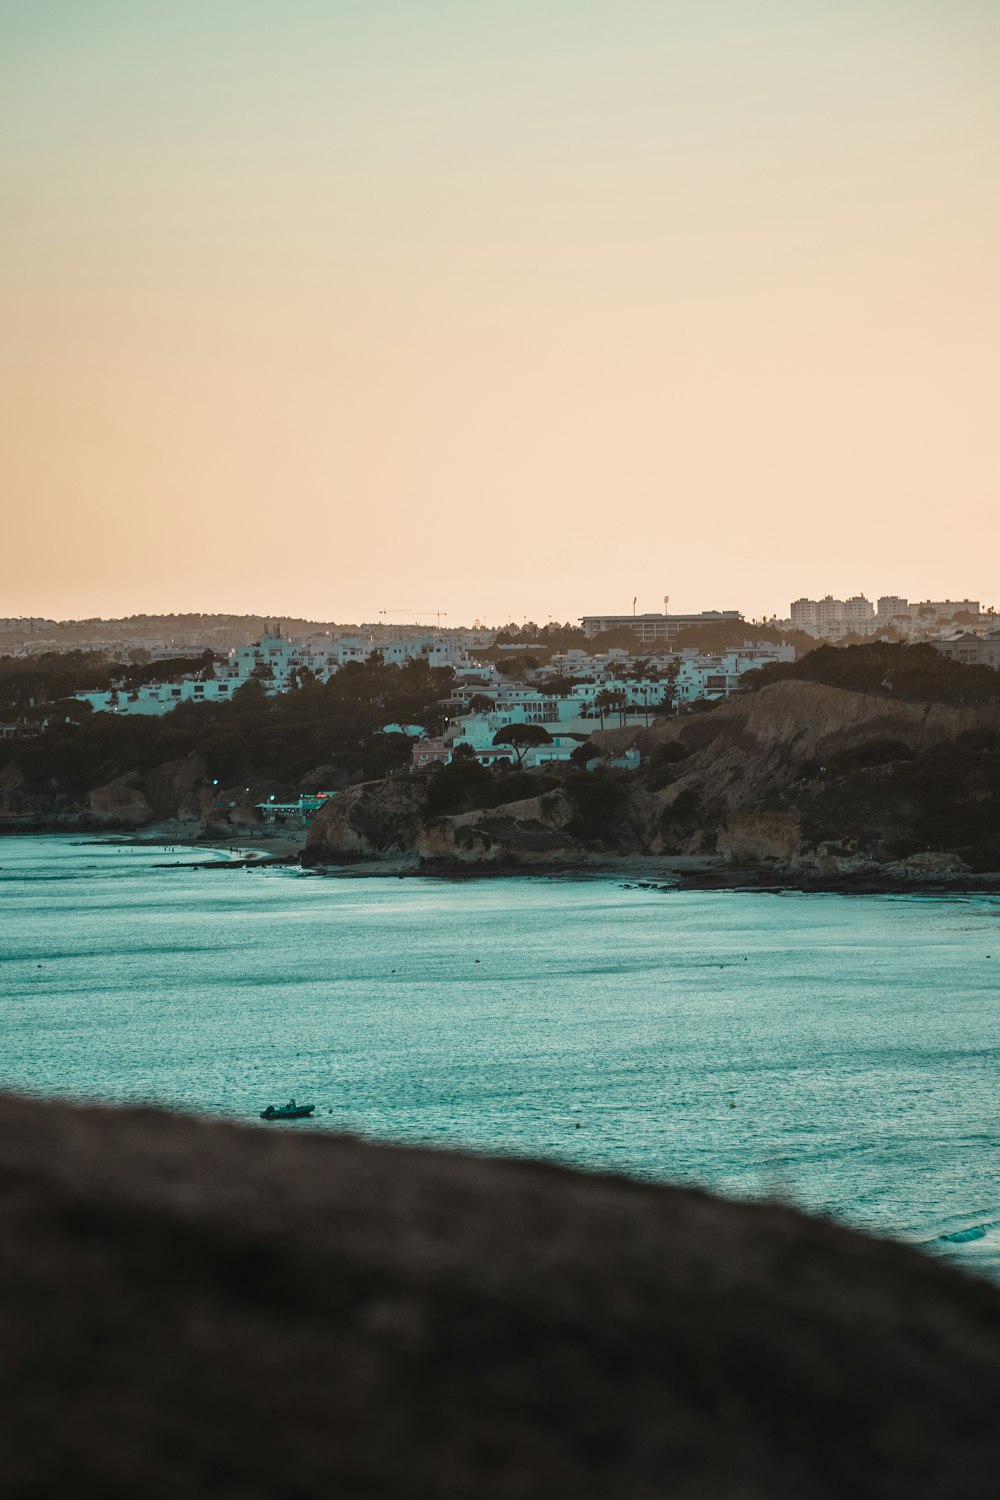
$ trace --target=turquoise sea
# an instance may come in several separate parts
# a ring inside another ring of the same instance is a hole
[[[323,877],[292,869],[162,868],[193,854],[56,837],[0,839],[0,1087],[41,1095],[160,1104],[245,1121],[292,1095],[318,1105],[314,1121],[259,1129],[345,1129],[378,1137],[556,1158],[577,1166],[696,1184],[737,1196],[780,1195],[842,1220],[925,1246],[1000,1279],[1000,895],[953,898],[674,892],[629,888],[617,877],[446,880],[427,878]]]

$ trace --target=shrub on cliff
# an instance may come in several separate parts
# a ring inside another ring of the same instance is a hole
[[[826,769],[832,775],[848,775],[860,770],[884,765],[894,761],[911,759],[913,752],[905,742],[888,736],[872,738],[834,753],[827,758]]]
[[[931,701],[953,704],[983,704],[1000,700],[1000,672],[990,667],[955,662],[927,644],[910,645],[880,642],[843,647],[823,646],[794,662],[770,663],[742,678],[743,690],[755,691],[781,681],[800,680],[858,692],[881,694],[909,701]]]
[[[643,778],[651,791],[655,792],[672,783],[677,777],[679,765],[691,755],[690,748],[675,740],[656,748],[649,757],[643,769]]]
[[[567,831],[574,837],[586,842],[602,842],[615,841],[620,837],[627,805],[627,795],[623,784],[600,770],[591,773],[572,769],[562,779],[563,788],[576,809],[574,816],[567,825]]]
[[[424,808],[424,819],[429,822],[435,818],[459,813],[490,805],[489,801],[493,786],[491,771],[476,760],[462,757],[436,769],[432,774]]]

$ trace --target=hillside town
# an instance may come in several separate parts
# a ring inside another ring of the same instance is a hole
[[[736,693],[746,675],[772,663],[790,662],[815,644],[873,640],[925,642],[956,662],[1000,668],[1000,617],[973,599],[913,602],[892,594],[879,597],[874,604],[861,595],[847,599],[795,599],[785,619],[748,623],[737,609],[671,614],[667,597],[660,613],[585,615],[557,636],[538,630],[541,640],[521,639],[525,632],[456,628],[395,625],[383,615],[371,626],[308,628],[307,622],[264,621],[257,637],[247,640],[246,620],[232,621],[232,643],[221,651],[218,616],[184,624],[183,628],[156,631],[156,617],[136,621],[137,632],[121,629],[132,622],[72,622],[74,637],[108,659],[172,664],[181,653],[201,652],[195,669],[135,682],[123,676],[105,686],[73,692],[72,699],[85,714],[164,718],[181,705],[225,705],[251,683],[271,699],[311,683],[325,684],[347,667],[376,662],[401,668],[412,663],[446,671],[451,685],[442,724],[385,724],[382,732],[409,737],[411,771],[449,763],[458,754],[488,766],[502,761],[527,770],[574,758],[596,729],[642,725],[665,715],[695,713]],[[16,660],[54,650],[62,628],[54,621],[0,619],[0,653]],[[43,732],[48,721],[36,712],[0,726],[4,739]],[[630,748],[615,763],[627,770],[638,764],[638,751]]]

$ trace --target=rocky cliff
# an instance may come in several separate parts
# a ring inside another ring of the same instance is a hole
[[[83,811],[83,821],[90,827],[112,829],[133,829],[153,820],[153,810],[143,791],[140,777],[134,772],[92,790],[85,799]]]
[[[94,831],[135,830],[153,823],[169,821],[189,824],[193,833],[223,821],[214,806],[218,799],[233,800],[213,785],[202,757],[194,753],[182,759],[164,762],[146,771],[131,771],[100,784],[87,791],[70,791],[55,784],[28,786],[15,761],[0,770],[0,832],[34,828],[43,831],[70,827]],[[237,804],[226,817],[226,827],[251,827],[259,821],[253,806],[255,788],[250,788],[246,805]],[[233,794],[243,797],[245,789],[241,785]]]
[[[575,817],[575,807],[562,791],[550,791],[536,797],[518,799],[494,808],[439,818],[418,833],[416,849],[424,861],[442,860],[459,863],[541,865],[579,862],[588,853],[581,841],[569,831]]]
[[[127,1500],[304,1500],[316,1496],[573,1500],[978,1500],[992,1493],[1000,1456],[1000,1294],[902,1246],[874,1241],[782,1207],[720,1201],[694,1191],[586,1176],[550,1166],[380,1146],[277,1126],[246,1129],[147,1112],[88,1111],[0,1098],[0,1462],[6,1496],[94,1495]]]
[[[834,754],[876,740],[895,739],[916,752],[953,740],[961,733],[981,728],[1000,735],[1000,705],[976,708],[910,703],[793,680],[726,701],[707,714],[674,717],[649,728],[608,731],[593,738],[606,751],[636,745],[647,760],[666,745],[678,744],[688,755],[673,784],[679,789],[694,785],[719,814],[753,809],[765,799],[800,779],[803,765],[821,764]]]
[[[709,713],[673,718],[657,726],[594,736],[605,750],[638,745],[646,768],[643,779],[653,798],[646,808],[647,847],[654,852],[698,852],[718,846],[736,857],[824,864],[831,870],[841,855],[850,862],[860,850],[876,863],[892,863],[900,876],[920,873],[910,856],[932,852],[966,855],[977,869],[1000,869],[1000,705],[969,708],[899,701],[800,681],[788,681],[730,700]]]
[[[427,790],[421,778],[398,777],[348,787],[326,803],[317,814],[309,831],[305,853],[306,863],[320,863],[325,860],[415,852],[421,831],[421,816]]]

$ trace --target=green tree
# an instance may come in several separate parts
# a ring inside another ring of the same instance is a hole
[[[624,691],[620,689],[603,689],[595,696],[595,706],[599,713],[602,731],[603,730],[605,716],[614,712],[618,712],[620,725],[624,726],[627,703],[627,697]]]
[[[493,740],[494,746],[509,745],[515,750],[517,767],[521,766],[527,749],[552,742],[551,734],[541,725],[529,723],[513,723],[498,731]]]
[[[521,655],[513,657],[504,657],[496,662],[497,670],[503,677],[522,678],[529,672],[537,669],[539,665],[538,659],[530,655]]]

